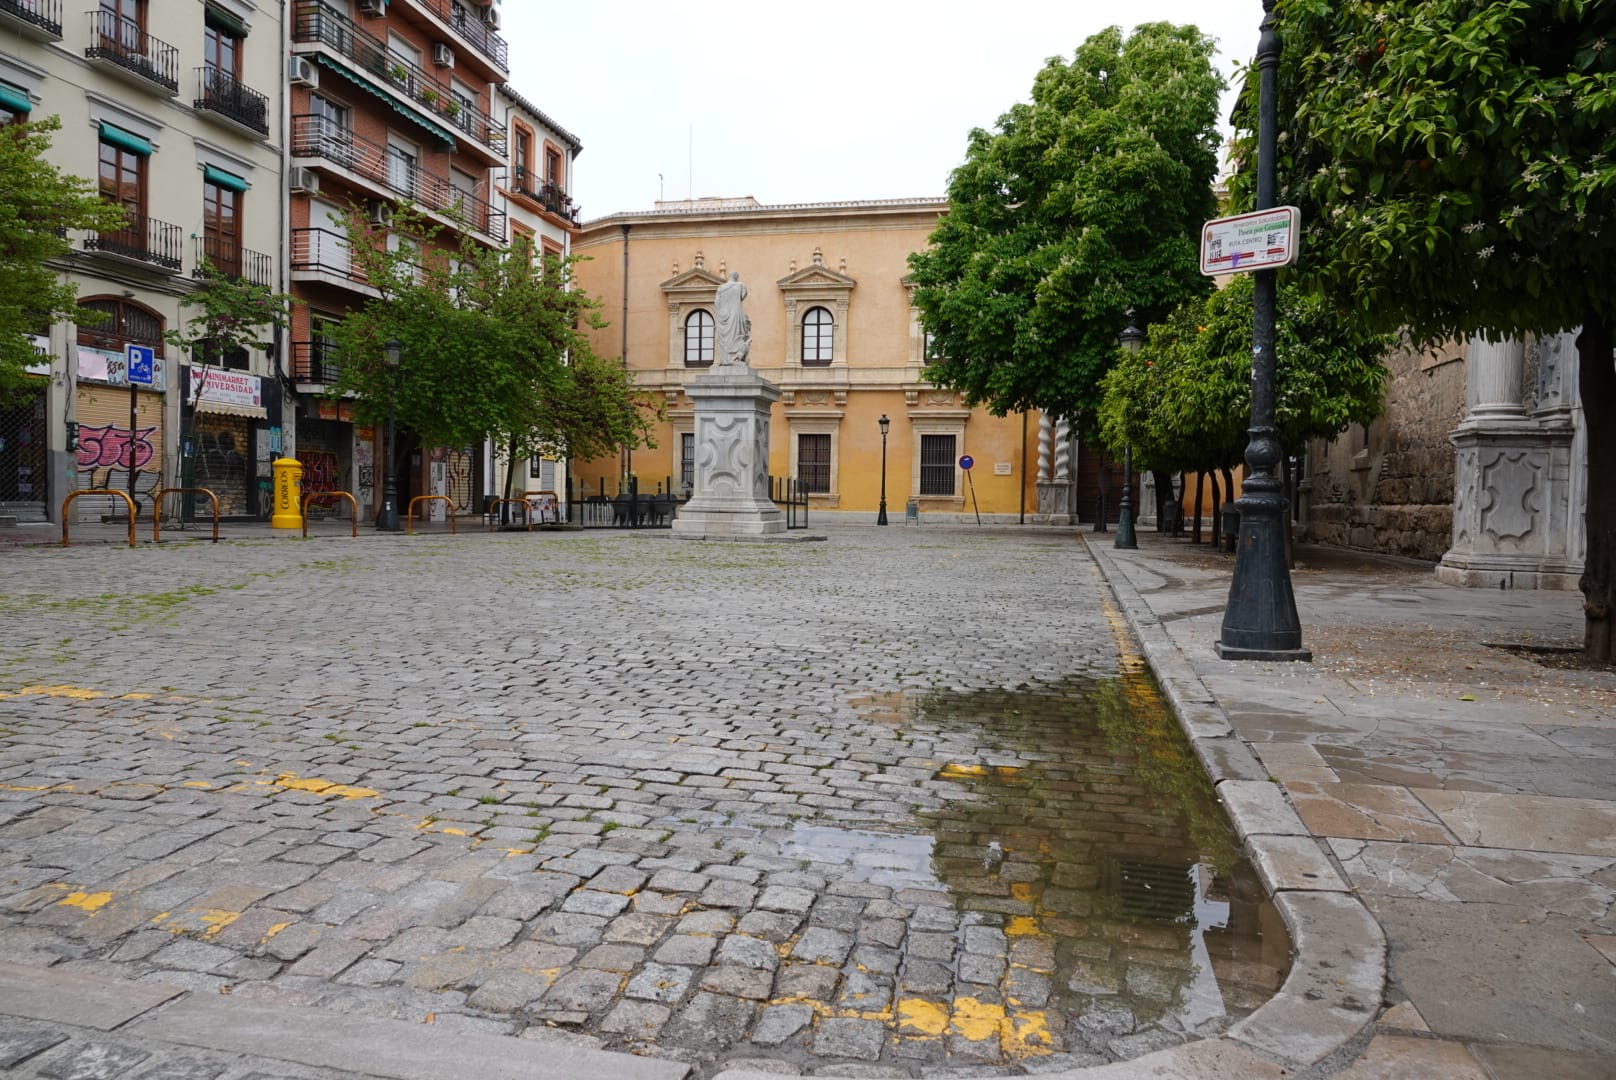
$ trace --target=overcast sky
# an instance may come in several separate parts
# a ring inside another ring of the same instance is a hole
[[[508,0],[501,5],[514,88],[579,138],[586,148],[576,166],[573,192],[587,220],[620,211],[651,210],[655,199],[752,195],[765,204],[944,195],[949,171],[961,162],[971,127],[991,128],[1011,104],[1029,99],[1033,78],[1050,55],[1069,56],[1081,41],[1109,25],[1153,21],[1192,22],[1219,41],[1218,67],[1227,75],[1255,52],[1262,15],[1261,0],[1122,0],[986,0],[921,3],[916,0],[825,0],[812,4],[675,4],[662,0],[582,0],[570,5]]]

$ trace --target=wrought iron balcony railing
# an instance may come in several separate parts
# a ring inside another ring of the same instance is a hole
[[[144,32],[136,22],[105,10],[88,12],[91,26],[91,44],[85,53],[87,58],[105,60],[173,93],[178,92],[178,49]]]
[[[56,39],[62,37],[62,0],[0,0],[0,16],[8,16],[23,23],[37,33],[41,32]]]
[[[515,191],[539,204],[543,209],[578,225],[580,208],[559,185],[550,180],[538,181],[521,166],[517,166],[513,171]]]
[[[460,130],[477,142],[503,155],[506,147],[506,132],[492,117],[475,105],[453,95],[450,87],[414,63],[387,51],[386,43],[362,29],[344,13],[321,0],[299,0],[292,33],[295,43],[324,45],[351,61],[358,67],[393,87],[399,94],[421,106],[424,111]]]
[[[193,277],[202,277],[204,264],[210,264],[222,274],[267,287],[273,287],[273,261],[270,255],[245,248],[235,242],[214,237],[198,236],[195,240],[196,267],[193,271]]]
[[[269,104],[267,96],[248,87],[227,73],[214,67],[205,66],[197,69],[198,93],[193,106],[198,110],[210,111],[266,136],[269,132],[268,115]]]
[[[361,267],[356,264],[346,235],[325,228],[301,228],[291,230],[291,267],[292,271],[317,272],[346,279],[362,286],[369,286],[369,280]]]
[[[342,368],[336,348],[326,341],[313,340],[293,342],[292,375],[294,382],[306,384],[334,385],[340,381]]]
[[[448,179],[428,172],[386,146],[364,138],[320,115],[305,114],[292,117],[292,156],[322,158],[378,184],[430,212],[444,216],[460,227],[503,241],[506,235],[506,215],[477,193],[467,192],[454,186]]]
[[[457,34],[502,71],[508,71],[508,46],[504,39],[481,19],[472,9],[474,5],[457,0],[416,0],[420,5],[443,19]]]
[[[129,215],[127,227],[116,230],[96,231],[84,239],[85,251],[93,251],[150,264],[172,271],[181,270],[183,230],[178,226],[141,215]]]

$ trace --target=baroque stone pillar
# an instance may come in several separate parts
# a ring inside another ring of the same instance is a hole
[[[1574,515],[1573,408],[1566,403],[1576,399],[1575,345],[1573,335],[1556,335],[1533,342],[1536,376],[1531,411],[1524,399],[1527,348],[1521,340],[1493,343],[1471,339],[1467,360],[1467,414],[1449,437],[1457,449],[1452,544],[1435,571],[1438,581],[1480,587],[1576,589],[1581,560],[1573,556],[1575,536],[1582,531],[1582,516]],[[1567,353],[1571,357],[1569,385],[1565,382]]]
[[[1070,426],[1064,418],[1056,419],[1044,413],[1040,419],[1038,460],[1039,464],[1039,477],[1037,487],[1037,514],[1047,524],[1069,524],[1073,522],[1073,486],[1070,476]]]

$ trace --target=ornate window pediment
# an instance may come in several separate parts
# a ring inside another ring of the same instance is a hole
[[[697,251],[692,267],[682,272],[675,267],[675,273],[659,286],[666,296],[669,315],[669,345],[668,364],[670,368],[702,365],[686,365],[687,349],[686,334],[690,318],[695,311],[702,310],[712,314],[717,288],[724,283],[725,278],[706,269],[703,252]]]
[[[785,306],[787,333],[787,367],[799,366],[803,363],[804,319],[809,312],[816,312],[815,319],[822,320],[821,311],[830,313],[833,325],[829,328],[818,323],[809,340],[829,343],[830,358],[827,364],[822,345],[813,361],[814,367],[848,363],[847,324],[851,293],[858,282],[845,273],[845,260],[839,270],[825,266],[822,249],[815,247],[810,265],[798,270],[793,260],[792,272],[777,281]]]

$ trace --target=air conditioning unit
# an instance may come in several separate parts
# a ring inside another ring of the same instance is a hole
[[[309,59],[299,56],[292,56],[288,62],[288,77],[291,84],[311,88],[317,88],[319,84],[319,75],[318,68]]]
[[[357,7],[361,14],[378,17],[385,15],[386,0],[359,0]]]
[[[483,21],[487,27],[493,30],[500,30],[501,22],[499,9],[492,5],[488,5],[482,8],[481,16]]]
[[[320,191],[319,177],[315,170],[305,167],[295,167],[289,170],[289,186],[292,191],[312,194]]]
[[[440,43],[434,45],[432,55],[433,62],[437,67],[454,68],[455,64],[455,54],[448,45]]]
[[[370,225],[377,227],[390,227],[393,223],[394,217],[393,208],[390,204],[383,202],[371,202],[367,208],[367,219]]]

